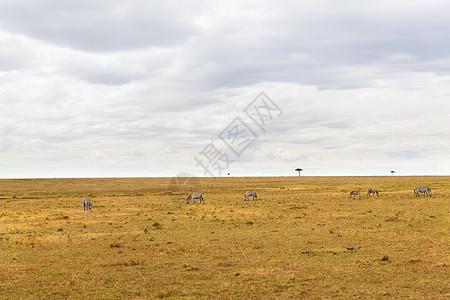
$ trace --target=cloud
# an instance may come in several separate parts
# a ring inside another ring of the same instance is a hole
[[[196,33],[196,27],[191,18],[192,16],[189,3],[184,2],[172,3],[165,3],[158,1],[134,1],[125,3],[121,1],[98,1],[94,2],[85,0],[68,3],[51,0],[39,0],[32,3],[25,1],[3,1],[0,5],[0,12],[1,22],[7,29],[27,35],[27,36],[65,47],[69,47],[90,52],[113,52],[146,47],[161,46],[171,46]]]
[[[394,159],[406,159],[408,160],[413,159],[419,158],[422,156],[416,151],[401,151],[399,152],[393,152],[389,153],[389,156]]]
[[[207,24],[200,33],[185,44],[188,52],[194,63],[196,73],[207,75],[204,85],[208,88],[246,86],[262,81],[287,82],[316,85],[323,89],[374,87],[387,75],[404,71],[426,70],[431,62],[448,58],[448,54],[443,50],[447,48],[446,30],[441,28],[448,28],[448,20],[441,13],[449,7],[441,2],[434,2],[434,5],[428,6],[397,1],[395,6],[403,9],[387,9],[392,3],[383,5],[367,3],[360,5],[353,1],[347,1],[347,5],[330,1],[303,1],[297,4],[290,3],[285,5],[261,3],[252,7],[243,5],[231,15],[226,4],[219,3],[217,9],[212,12]],[[418,19],[427,21],[417,25]]]
[[[267,1],[177,1],[168,3],[127,1],[66,2],[42,0],[26,3],[20,0],[0,2],[0,163],[7,177],[16,166],[26,176],[28,166],[54,174],[60,168],[70,174],[148,174],[158,175],[185,172],[204,173],[195,166],[194,156],[212,141],[227,151],[227,147],[218,136],[231,121],[240,116],[258,135],[257,141],[235,160],[231,168],[233,174],[285,174],[295,166],[319,173],[338,174],[340,169],[351,174],[397,168],[419,173],[422,164],[433,166],[426,172],[445,172],[449,136],[447,132],[450,58],[448,54],[448,3],[441,1],[379,1],[375,3],[355,1],[284,1],[275,3]],[[283,116],[273,119],[263,132],[242,111],[262,90],[283,110]]]

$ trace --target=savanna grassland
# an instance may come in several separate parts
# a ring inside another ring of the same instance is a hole
[[[355,299],[450,299],[450,177],[387,177],[317,177],[201,178],[200,182],[205,204],[185,204],[190,188],[181,184],[167,193],[170,178],[54,179],[0,180],[0,299],[7,299],[244,299]],[[427,185],[433,189],[433,197],[415,197],[413,190],[417,185]],[[243,202],[243,193],[251,189],[257,190],[258,200]],[[93,211],[83,211],[82,200],[87,195],[93,203]],[[348,199],[348,193],[361,188],[362,199]],[[367,197],[368,187],[378,188],[381,197]]]

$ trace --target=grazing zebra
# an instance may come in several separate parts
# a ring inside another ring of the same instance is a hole
[[[354,198],[356,197],[354,196],[359,196],[360,199],[361,197],[361,193],[358,189],[358,191],[352,191],[350,194],[349,198],[353,197]]]
[[[204,202],[204,201],[203,197],[201,193],[194,193],[190,195],[189,195],[187,199],[187,204],[189,203],[192,198],[192,200],[193,203],[197,203],[195,201],[195,199],[199,199],[200,203]]]
[[[423,193],[424,198],[426,196],[432,197],[432,192],[430,188],[425,186],[421,187],[422,186],[417,186],[414,190],[415,195],[416,193],[416,197],[419,197],[419,193]]]
[[[257,200],[257,196],[255,191],[247,191],[244,196],[244,200],[245,202],[248,198],[248,201],[251,195],[253,200],[256,198]]]
[[[91,210],[92,209],[92,205],[89,199],[88,198],[84,198],[83,200],[83,204],[84,212],[87,208],[87,210]]]
[[[368,191],[368,195],[370,198],[370,194],[374,194],[375,197],[375,193],[379,198],[379,192],[375,189],[369,188]]]

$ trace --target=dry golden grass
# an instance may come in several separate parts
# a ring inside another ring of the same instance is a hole
[[[448,299],[450,295],[449,277],[450,229],[450,177],[314,177],[238,178],[201,179],[206,204],[184,204],[189,190],[182,186],[168,198],[166,191],[170,178],[64,179],[0,180],[0,299],[40,298],[51,299],[105,299],[124,298],[147,299],[161,298],[176,299],[216,298],[223,299],[278,299],[291,298],[324,299],[334,298],[389,299]],[[416,198],[412,191],[416,185],[429,185],[433,190],[433,198]],[[243,193],[251,188],[258,192],[258,200],[243,202]],[[81,200],[88,195],[93,202],[93,211],[83,212]],[[361,188],[363,199],[348,199],[348,192]],[[379,198],[366,196],[368,187],[378,188],[381,193]]]

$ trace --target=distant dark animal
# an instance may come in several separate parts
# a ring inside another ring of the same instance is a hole
[[[421,187],[422,186],[417,186],[414,190],[415,195],[416,193],[416,197],[419,197],[419,193],[423,193],[424,198],[426,196],[432,197],[432,192],[430,188],[425,186]]]
[[[203,202],[204,204],[204,200],[203,197],[201,193],[194,193],[190,195],[189,195],[187,199],[187,204],[189,203],[192,198],[192,200],[193,203],[197,203],[195,201],[195,199],[199,199],[200,204],[201,203]]]
[[[92,209],[92,205],[89,199],[88,198],[84,198],[83,201],[83,205],[84,211],[86,210],[90,210]]]
[[[368,191],[368,196],[370,197],[371,194],[374,194],[375,197],[375,193],[379,198],[379,192],[375,189],[369,188]]]
[[[249,200],[250,196],[252,196],[252,200],[253,200],[256,198],[257,200],[257,196],[255,191],[247,191],[244,196],[244,201]]]
[[[358,189],[358,191],[352,191],[350,194],[349,198],[353,197],[354,198],[356,197],[354,196],[359,196],[360,199],[361,197],[361,193]]]

